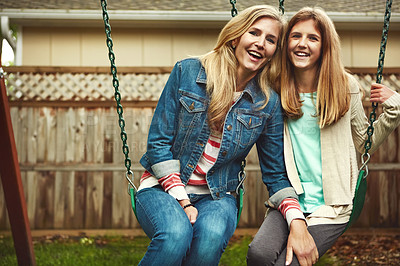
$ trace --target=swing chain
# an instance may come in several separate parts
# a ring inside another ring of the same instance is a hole
[[[231,12],[231,16],[234,17],[238,14],[238,12],[235,5],[236,4],[236,0],[230,0],[230,2],[232,6]]]
[[[284,8],[284,0],[279,0],[279,10],[280,10],[283,15],[285,11]]]
[[[107,4],[106,0],[101,0],[101,3],[105,28],[105,32],[107,37],[106,41],[109,52],[108,54],[111,65],[111,72],[113,76],[113,80],[112,81],[114,89],[114,97],[116,101],[116,105],[117,113],[119,118],[118,121],[120,129],[121,129],[120,134],[123,145],[122,144],[122,149],[125,156],[125,166],[127,170],[126,176],[130,184],[133,186],[132,182],[128,176],[133,174],[131,170],[130,171],[131,165],[131,160],[129,157],[129,148],[127,144],[127,135],[125,129],[125,121],[123,117],[123,108],[121,104],[121,95],[119,91],[119,82],[117,76],[117,69],[115,63],[115,55],[113,51],[113,42],[111,36],[111,27],[109,23],[109,17],[107,11]]]
[[[384,62],[385,53],[386,45],[388,37],[389,23],[390,22],[391,10],[392,0],[387,0],[386,5],[386,9],[384,17],[384,24],[382,33],[382,37],[380,50],[379,57],[378,65],[376,83],[381,83],[382,78],[382,74]]]
[[[382,79],[382,75],[385,55],[386,46],[387,42],[389,26],[391,11],[392,0],[386,0],[386,9],[384,17],[384,24],[382,34],[378,64],[377,74],[376,79],[376,83],[381,83]],[[370,156],[368,152],[371,147],[372,143],[372,137],[374,130],[373,124],[376,119],[376,109],[379,103],[373,102],[372,105],[372,110],[369,117],[370,124],[367,130],[367,139],[364,146],[366,152],[361,156],[362,164],[360,171],[364,168],[366,169],[366,173],[368,173],[368,168],[367,164],[370,159]]]
[[[232,5],[231,16],[234,17],[238,14],[238,12],[235,5],[236,4],[236,0],[230,0],[230,4]],[[283,15],[284,13],[284,0],[279,0],[279,10],[280,10]]]
[[[246,178],[245,165],[246,167],[246,160],[244,159],[241,163],[241,169],[239,173],[238,174],[238,178],[239,182],[237,187],[236,190],[236,194],[239,195],[240,191],[239,191],[241,187],[243,190],[243,195],[244,193],[244,185],[243,185]]]

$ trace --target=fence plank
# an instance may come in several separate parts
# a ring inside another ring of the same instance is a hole
[[[16,131],[14,131],[14,136],[16,140],[16,144],[17,148],[19,162],[27,162],[27,140],[28,142],[27,131],[28,120],[27,118],[28,108],[21,108],[17,111],[19,111],[19,115],[17,116]],[[29,199],[28,196],[30,187],[29,189],[27,178],[28,174],[27,172],[21,172],[21,179],[22,185],[24,189],[24,196],[27,201],[27,205],[28,217],[30,221],[30,225],[32,228],[31,216],[32,218],[32,212],[29,207],[31,206],[28,203]]]
[[[75,217],[70,227],[74,229],[85,228],[86,212],[86,191],[87,173],[83,172],[75,172],[75,202],[74,200]]]
[[[35,220],[35,229],[52,229],[54,224],[54,191],[55,193],[54,184],[55,180],[54,176],[54,172],[42,172],[37,174],[38,182],[38,188],[40,192],[38,199],[38,205],[36,209]]]
[[[85,228],[101,228],[102,226],[103,195],[104,187],[103,179],[104,173],[90,173],[88,173],[86,187],[86,213]],[[104,154],[103,152],[104,142],[103,144],[104,121],[102,118],[103,110],[99,108],[89,111],[87,118],[87,133],[86,137],[87,149],[87,162],[102,163]]]
[[[64,195],[65,195],[64,200],[65,218],[64,223],[64,227],[68,227],[71,228],[74,223],[75,215],[75,188],[75,171],[71,171],[64,176],[65,180]],[[75,137],[76,129],[76,114],[74,108],[68,108],[65,115],[65,127],[66,125],[64,138],[65,144],[65,162],[70,163],[75,161],[74,157],[76,148]]]
[[[65,214],[65,189],[68,183],[65,177],[67,177],[68,173],[61,172],[57,171],[55,174],[55,180],[54,203],[54,228],[59,229],[64,228]],[[65,161],[65,153],[66,145],[65,136],[67,128],[66,123],[66,109],[58,109],[55,119],[56,119],[56,124],[53,132],[55,132],[55,162],[57,163]]]
[[[37,152],[37,114],[36,116],[37,109],[27,109],[27,121],[26,128],[27,126],[26,144],[27,149],[26,162],[36,164]],[[31,227],[35,227],[35,219],[37,203],[39,198],[39,192],[38,181],[36,172],[28,172],[27,175],[27,202],[28,216]]]

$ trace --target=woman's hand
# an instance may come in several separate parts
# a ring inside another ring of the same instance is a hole
[[[318,251],[313,238],[308,231],[306,224],[304,220],[292,220],[290,227],[290,233],[288,238],[287,249],[286,261],[286,265],[290,265],[292,261],[293,255],[293,251],[295,254],[301,266],[302,265],[313,265],[318,261],[319,257]]]
[[[183,209],[188,217],[188,218],[192,225],[193,224],[195,223],[198,215],[198,210],[193,206],[189,206]],[[187,199],[183,200],[180,200],[179,203],[182,207],[182,208],[187,205],[192,203],[188,200]]]
[[[371,102],[375,102],[380,104],[384,102],[392,96],[395,92],[383,84],[373,83],[371,86],[371,91],[370,100]]]

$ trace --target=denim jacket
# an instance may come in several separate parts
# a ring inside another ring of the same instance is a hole
[[[227,192],[234,191],[238,185],[238,174],[241,169],[241,164],[254,144],[256,142],[263,182],[267,185],[270,197],[269,204],[273,207],[277,207],[284,198],[290,197],[297,198],[288,180],[283,157],[283,118],[279,96],[271,89],[269,102],[264,108],[260,109],[264,102],[265,97],[259,88],[255,77],[249,83],[239,98],[231,107],[226,117],[223,129],[220,151],[214,166],[207,173],[206,178],[212,197],[216,199],[223,197]],[[179,173],[183,184],[187,183],[201,156],[210,135],[210,130],[207,120],[207,111],[210,99],[206,89],[206,75],[205,70],[198,59],[186,59],[176,63],[161,95],[150,126],[147,145],[147,151],[140,160],[142,166],[158,179],[172,173]]]

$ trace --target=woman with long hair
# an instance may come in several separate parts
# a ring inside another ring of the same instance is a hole
[[[239,183],[238,177],[242,162],[255,143],[258,150],[263,181],[268,188],[270,197],[269,201],[272,206],[279,206],[285,199],[297,197],[287,178],[283,158],[283,117],[279,96],[270,88],[270,84],[274,84],[280,68],[280,53],[279,44],[283,33],[284,22],[277,9],[265,5],[251,7],[241,12],[227,23],[220,33],[216,46],[212,51],[198,58],[190,58],[177,62],[171,73],[157,105],[149,131],[147,149],[140,162],[146,170],[142,176],[136,198],[138,220],[151,242],[139,265],[217,265],[224,250],[236,227],[238,210],[235,191]]]
[[[332,21],[322,9],[306,7],[297,12],[290,20],[282,43],[282,69],[279,88],[285,116],[284,150],[286,167],[289,179],[299,197],[300,209],[305,215],[309,233],[313,239],[303,239],[287,229],[283,216],[276,210],[270,211],[252,242],[248,252],[248,265],[311,265],[316,262],[310,252],[315,244],[320,258],[345,230],[352,210],[352,205],[358,174],[356,151],[363,153],[364,145],[367,138],[368,119],[365,115],[361,99],[361,91],[358,82],[344,69],[340,56],[340,40]],[[375,122],[370,153],[374,152],[385,139],[400,124],[400,95],[382,84],[371,84],[371,102],[383,103],[383,113]]]

